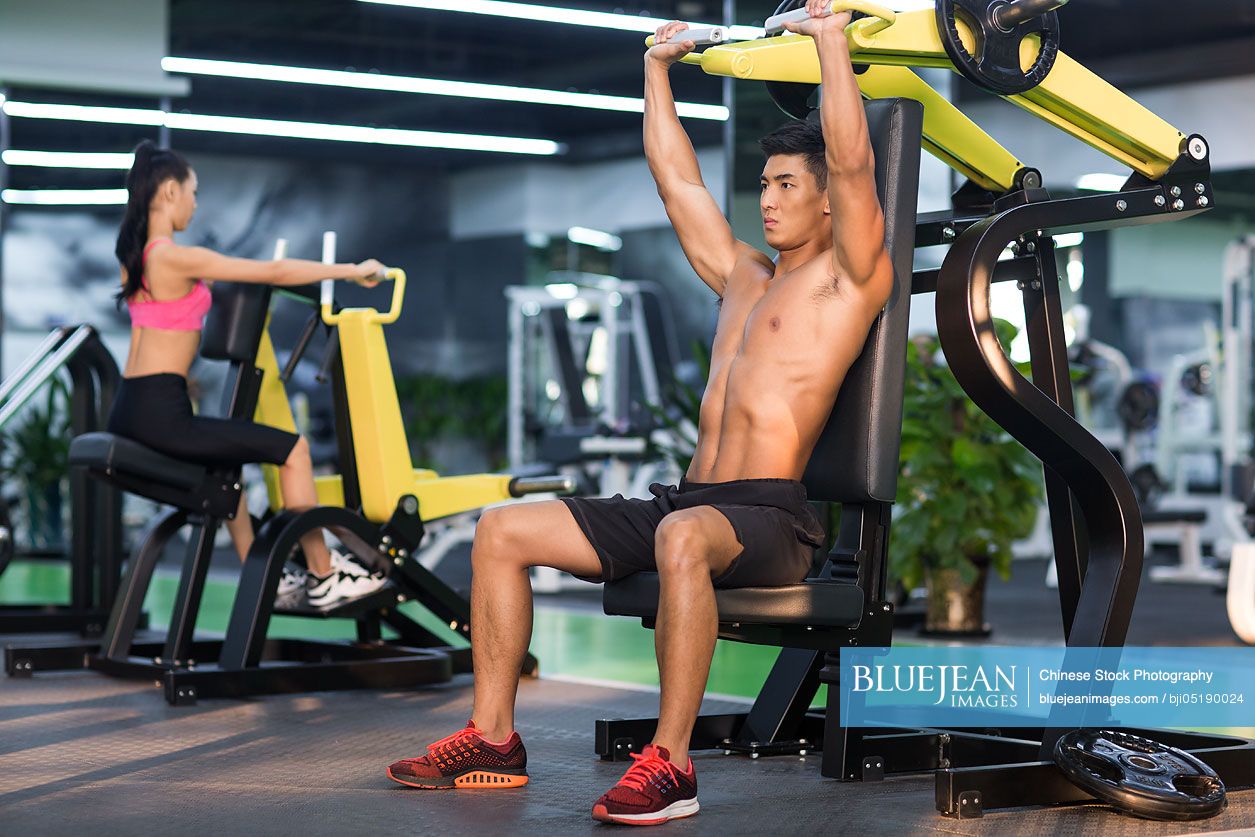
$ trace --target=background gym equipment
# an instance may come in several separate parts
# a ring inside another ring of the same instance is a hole
[[[441,479],[411,467],[382,327],[399,317],[405,285],[404,272],[393,270],[392,309],[382,314],[372,308],[337,309],[325,286],[321,296],[307,287],[284,292],[320,306],[320,321],[337,329],[329,361],[336,398],[342,474],[316,479],[321,506],[302,512],[278,511],[263,523],[242,570],[225,638],[199,642],[193,635],[215,534],[222,521],[235,513],[241,488],[239,468],[218,471],[176,460],[109,433],[89,433],[73,441],[71,463],[116,486],[176,507],[154,522],[135,552],[100,648],[47,644],[5,648],[5,671],[15,676],[82,665],[113,675],[158,680],[170,704],[189,705],[199,698],[349,688],[409,687],[447,681],[454,671],[470,670],[469,648],[454,647],[397,609],[400,603],[415,600],[461,636],[469,635],[469,603],[417,563],[411,554],[423,539],[423,516],[437,517],[528,493],[566,489],[566,480],[485,475]],[[291,429],[292,420],[267,328],[271,287],[218,282],[202,339],[201,355],[232,363],[224,392],[225,414]],[[284,613],[318,618],[349,618],[357,622],[357,643],[320,642],[266,637],[282,567],[305,533],[313,529],[331,529],[350,552],[388,575],[390,584],[373,594],[326,608],[288,608]],[[181,527],[193,527],[166,641],[152,645],[134,640],[138,615],[160,552]],[[282,508],[276,480],[270,479],[272,512]],[[396,643],[382,640],[383,624],[400,636]],[[535,659],[528,657],[527,672],[535,671]]]
[[[70,531],[68,555],[70,571],[69,604],[0,605],[0,633],[27,633],[75,631],[85,636],[98,636],[104,629],[109,609],[117,593],[122,564],[121,497],[117,490],[90,481],[84,473],[69,473]],[[0,429],[4,428],[53,377],[67,373],[71,383],[69,407],[70,430],[77,436],[104,427],[120,375],[115,361],[92,325],[55,328],[0,386]],[[13,556],[16,548],[7,508],[0,501],[0,574]],[[146,619],[137,613],[141,626]]]
[[[1255,237],[1244,237],[1229,244],[1225,256],[1225,293],[1223,297],[1222,342],[1223,365],[1219,377],[1223,395],[1220,415],[1223,494],[1228,503],[1223,520],[1233,538],[1229,559],[1226,594],[1226,606],[1230,623],[1236,635],[1246,644],[1255,644],[1255,495],[1252,489],[1253,459],[1250,413],[1254,381],[1252,369],[1253,323],[1253,274],[1255,270]]]
[[[899,66],[949,66],[937,27],[928,11],[898,13],[861,3],[836,2],[833,9],[857,8],[876,17],[855,21],[845,30],[852,61],[873,65],[855,78],[871,102],[866,106],[888,248],[897,276],[895,291],[848,376],[804,478],[810,496],[842,502],[841,531],[820,575],[784,588],[715,591],[722,638],[783,648],[749,713],[699,717],[690,746],[764,754],[809,751],[822,739],[822,774],[846,781],[878,780],[891,773],[935,770],[937,811],[952,817],[980,816],[986,809],[1076,801],[1087,798],[1052,761],[1055,744],[1067,730],[922,730],[845,728],[840,725],[839,648],[890,646],[893,606],[886,593],[886,572],[899,445],[909,292],[936,291],[938,333],[950,368],[974,402],[1044,463],[1064,636],[1068,647],[1123,646],[1137,593],[1143,558],[1142,519],[1127,476],[1111,452],[1075,421],[1052,233],[1179,220],[1197,214],[1212,203],[1206,142],[1186,136],[1059,52],[1052,71],[1034,88],[1006,98],[1131,167],[1135,172],[1119,193],[1056,199],[1040,188],[1040,180],[983,132],[909,70]],[[782,36],[715,47],[684,59],[710,73],[765,81],[815,83],[820,73],[815,46],[807,36]],[[1233,737],[1159,730],[1143,734],[1203,757],[1229,787],[1255,786],[1255,742]],[[1023,291],[1032,381],[1021,376],[996,340],[989,304],[991,282],[1017,279]],[[915,216],[919,137],[921,145],[970,179],[955,195],[955,210]],[[657,575],[641,573],[604,586],[605,612],[654,621],[658,598]],[[602,758],[622,758],[653,736],[657,719],[600,721],[594,749]],[[911,274],[912,248],[951,244],[940,270]],[[825,713],[807,711],[820,682],[830,685]],[[1015,241],[1029,255],[1001,262],[998,257]],[[958,19],[959,36],[972,32]]]
[[[560,274],[550,278],[574,281],[552,282],[543,287],[507,286],[509,336],[507,429],[509,465],[514,472],[536,467],[561,469],[575,477],[582,492],[597,496],[647,497],[650,483],[678,481],[679,476],[658,447],[676,443],[652,411],[662,405],[666,391],[673,385],[680,356],[670,306],[662,289],[650,282],[624,282],[611,277]],[[566,586],[570,577],[548,567],[533,570],[533,590],[554,593]]]

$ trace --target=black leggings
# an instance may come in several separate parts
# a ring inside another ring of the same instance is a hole
[[[284,464],[300,437],[295,434],[242,419],[202,417],[193,414],[185,378],[173,372],[123,379],[116,395],[108,421],[108,432],[137,441],[159,452],[180,460],[221,467],[232,467],[249,463]]]

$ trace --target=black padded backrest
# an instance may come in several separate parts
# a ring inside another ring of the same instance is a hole
[[[866,102],[867,125],[875,157],[877,189],[885,217],[886,246],[894,266],[894,288],[885,309],[872,326],[863,351],[846,376],[827,424],[813,452],[803,479],[810,499],[854,503],[894,500],[899,461],[906,349],[912,278],[923,110],[921,103],[905,99],[889,99]]]
[[[256,357],[261,336],[264,329],[270,301],[271,287],[267,285],[224,282],[215,282],[212,287],[213,303],[206,321],[202,337],[201,355],[209,359],[243,362],[252,362]]]

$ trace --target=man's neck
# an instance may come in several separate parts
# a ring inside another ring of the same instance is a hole
[[[796,248],[778,251],[773,279],[784,275],[824,254],[832,248],[832,242],[830,237],[826,237],[809,241]]]

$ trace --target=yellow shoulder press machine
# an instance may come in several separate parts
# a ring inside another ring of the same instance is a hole
[[[1185,151],[1197,162],[1207,159],[1208,149],[1201,137],[1188,137],[1058,49],[1057,8],[1068,0],[1021,0],[988,4],[985,0],[938,0],[935,9],[898,13],[866,0],[837,0],[832,9],[862,15],[845,30],[852,60],[865,68],[856,79],[868,99],[901,97],[918,100],[924,105],[923,148],[980,187],[995,194],[1041,186],[1040,174],[1022,163],[909,68],[949,68],[1127,166],[1150,181],[1159,180]],[[767,37],[745,42],[714,45],[682,59],[710,74],[767,82],[775,101],[789,114],[803,119],[809,109],[805,102],[821,79],[818,58],[811,37],[786,33],[782,22],[799,14],[795,0],[787,0],[767,23]],[[998,9],[1020,10],[1022,14],[1007,26],[996,13]]]
[[[870,340],[893,333],[901,344],[877,343],[881,360],[907,340],[906,293],[936,292],[937,330],[949,367],[972,400],[1043,462],[1065,641],[1070,648],[1123,646],[1143,566],[1142,516],[1128,478],[1112,454],[1074,419],[1053,234],[1182,220],[1213,206],[1208,143],[1170,125],[1060,51],[1057,9],[1068,0],[936,0],[935,9],[898,13],[866,0],[836,0],[831,9],[855,12],[845,32],[860,89],[867,99],[914,99],[923,105],[920,145],[968,179],[948,210],[915,217],[915,247],[949,245],[940,269],[898,276],[894,294]],[[892,503],[879,496],[843,504],[842,529],[817,587],[839,576],[862,589],[861,614],[848,626],[835,611],[784,620],[768,608],[758,613],[751,599],[769,604],[772,592],[739,591],[735,620],[720,620],[721,638],[782,646],[780,657],[747,715],[699,717],[692,745],[759,754],[807,751],[823,737],[822,774],[846,782],[877,780],[890,773],[935,772],[937,810],[951,817],[979,816],[987,809],[1079,801],[1090,797],[1055,764],[1055,747],[1066,731],[1049,722],[1009,734],[994,730],[843,727],[840,710],[851,698],[840,677],[839,648],[890,646],[894,605],[886,589]],[[911,67],[948,68],[1127,166],[1131,174],[1118,192],[1054,198],[1044,187],[1040,171],[1025,165],[913,72]],[[682,32],[672,38],[706,47],[682,59],[710,74],[763,82],[782,111],[806,119],[821,71],[813,39],[784,32],[784,22],[807,17],[798,0],[784,0],[758,40],[725,44],[726,28]],[[1164,730],[1134,731],[1191,752],[1206,762],[1230,788],[1255,786],[1255,742],[1231,736]],[[990,284],[1014,280],[1023,294],[1032,380],[1023,377],[1001,349],[990,311]],[[599,721],[598,753],[613,758],[651,730],[652,719]],[[619,592],[613,613],[648,613],[628,592]],[[829,684],[826,713],[810,711],[818,683]],[[1160,813],[1178,806],[1171,787],[1154,801]],[[881,138],[881,148],[915,142],[914,137]],[[1009,247],[1016,258],[999,260]],[[886,410],[879,421],[896,421]]]

